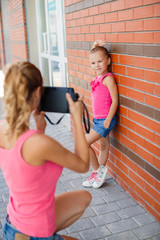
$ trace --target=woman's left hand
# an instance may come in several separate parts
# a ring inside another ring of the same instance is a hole
[[[45,129],[47,125],[45,118],[45,112],[40,111],[42,112],[40,112],[38,109],[35,109],[32,114],[33,114],[34,119],[37,127],[37,130],[41,130],[44,134],[45,130]]]

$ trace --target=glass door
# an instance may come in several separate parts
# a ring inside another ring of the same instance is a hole
[[[63,0],[39,0],[36,1],[38,30],[39,31],[38,35],[39,49],[40,62],[40,66],[44,79],[44,84],[49,86],[67,86],[67,79],[66,66],[67,60],[65,50],[65,34],[64,15],[64,11]]]

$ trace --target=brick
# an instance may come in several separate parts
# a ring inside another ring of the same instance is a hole
[[[133,21],[126,22],[126,30],[127,32],[132,31],[132,32],[134,31],[138,32],[136,31],[143,31],[143,24],[142,20],[136,20],[138,21],[135,20]]]
[[[154,71],[145,70],[144,73],[144,79],[148,81],[159,83],[160,83],[160,72]]]
[[[145,103],[156,108],[160,108],[160,103],[159,98],[151,95],[145,94]]]
[[[144,127],[141,126],[137,124],[136,127],[136,132],[145,138],[153,142],[154,142],[155,134],[151,131],[150,131]]]
[[[94,23],[94,17],[93,16],[91,17],[81,18],[84,19],[85,25],[89,25]]]
[[[97,239],[99,238],[104,239],[104,237],[109,235],[112,233],[104,226],[98,226],[100,227],[95,227],[91,229],[85,230],[80,232],[80,236],[81,235],[83,239]]]
[[[134,124],[136,123],[127,118],[121,116],[121,123],[130,129],[134,130],[135,131],[136,124]]]
[[[159,125],[158,122],[148,118],[146,118],[144,123],[145,125],[145,127],[158,133],[160,133],[160,130],[158,126]]]
[[[109,42],[117,42],[118,40],[118,34],[113,34],[115,33],[110,34],[106,33],[105,36],[106,36],[106,40]],[[120,49],[120,46],[119,47]]]
[[[111,24],[101,24],[100,27],[100,32],[106,32],[104,33],[111,32]]]
[[[154,144],[153,144],[150,142],[146,140],[145,141],[145,148],[149,151],[155,155],[159,157],[159,154],[160,150],[159,146],[157,146]]]
[[[126,156],[122,154],[122,160],[124,163],[125,164],[134,171],[138,170],[137,169],[136,163],[131,160],[131,159]]]
[[[160,4],[157,4],[153,6],[154,8],[154,12],[153,16],[155,17],[159,17],[160,15]]]
[[[149,163],[153,165],[154,161],[154,157],[153,157],[152,153],[151,153],[137,145],[136,148],[136,153],[141,157],[147,161]]]
[[[113,64],[112,63],[113,68],[113,72],[118,73],[124,75],[126,75],[126,67],[121,65]]]
[[[119,56],[119,62],[120,64],[129,65],[134,65],[135,63],[135,57],[134,56],[120,55]]]
[[[150,214],[146,213],[136,216],[133,217],[134,221],[140,226],[141,226],[154,222],[155,220]]]
[[[110,3],[105,3],[107,4],[100,5],[98,6],[99,10],[99,12],[98,10],[99,14],[110,12]]]
[[[145,0],[145,3],[146,5],[149,4],[159,3],[159,0]]]
[[[125,107],[130,108],[134,110],[136,109],[136,105],[135,101],[131,100],[131,99],[120,96],[120,105],[127,106]]]
[[[87,9],[82,10],[80,12],[80,16],[81,18],[86,17],[90,16],[89,15],[89,10]]]
[[[124,22],[120,22],[118,23],[112,23],[112,32],[124,32],[125,30],[125,23]]]
[[[125,0],[125,8],[132,8],[136,7],[141,6],[143,5],[143,1],[141,0],[137,0],[131,1]]]
[[[145,20],[144,23],[144,30],[147,31],[160,30],[160,18],[155,18],[157,19],[153,19]]]
[[[128,130],[128,134],[127,137],[134,142],[137,142],[135,143],[141,146],[144,147],[145,143],[145,142],[144,138],[140,136],[136,133]]]
[[[76,20],[76,24],[77,26],[84,25],[85,25],[85,18],[81,18]]]
[[[154,12],[153,6],[143,6],[145,7],[135,8],[134,11],[134,19],[140,18],[144,19],[145,18],[149,18],[153,17],[153,10]]]
[[[149,194],[143,189],[141,187],[137,186],[136,189],[137,194],[139,194],[143,199],[145,201],[151,206],[153,206],[153,197]]]
[[[97,15],[93,17],[94,19],[94,24],[100,23],[104,23],[105,17],[105,16],[101,14],[102,15]]]
[[[93,206],[92,208],[95,212],[97,215],[106,214],[104,213],[109,213],[110,212],[119,210],[121,208],[115,203],[107,203],[109,204],[104,204],[96,206]]]
[[[92,217],[92,221],[94,222],[95,226],[99,226],[109,224],[109,223],[116,222],[118,220],[120,220],[119,216],[115,213],[106,213],[108,214],[99,215],[101,216]]]
[[[100,28],[100,25],[93,25],[89,26],[89,33],[98,33]]]
[[[138,32],[134,32],[134,42],[137,43],[153,43],[154,39],[154,34],[151,32],[145,32],[147,33],[143,32],[139,33]]]
[[[153,33],[154,37],[154,41],[152,42],[156,43],[160,43],[160,32],[155,32]]]
[[[89,8],[88,12],[89,10],[89,15],[88,13],[89,16],[98,14],[98,9],[96,5],[95,7]]]
[[[148,193],[156,200],[160,199],[160,193],[157,188],[157,190],[155,189],[154,188],[154,187],[149,184],[145,182],[145,189],[147,193]]]
[[[115,234],[118,233],[130,230],[138,226],[132,219],[127,219],[125,220],[121,220],[114,223],[108,224],[107,226],[110,231]]]
[[[118,19],[118,13],[116,12],[110,12],[112,13],[107,13],[105,16],[105,22],[116,22]]]
[[[146,202],[145,206],[146,210],[150,212],[157,220],[159,223],[160,221],[160,214],[148,204]],[[156,240],[156,238],[154,239]],[[155,237],[156,237],[156,236],[155,235]]]
[[[111,4],[111,12],[116,11],[117,11],[121,10],[125,8],[124,5],[124,0],[121,0],[117,1],[112,1]]]
[[[148,225],[148,224],[143,226],[140,228],[133,230],[133,231],[139,239],[143,239],[153,237],[151,236],[156,235],[160,233],[160,230],[159,223],[153,222],[155,223],[152,223]]]
[[[118,36],[118,42],[129,43],[133,43],[134,41],[134,33],[119,33]]]
[[[136,80],[135,83],[136,85],[136,89],[140,90],[147,93],[154,94],[155,84],[154,84],[147,82]]]
[[[144,79],[144,70],[142,69],[135,68],[127,67],[127,75],[131,77],[142,79]]]
[[[135,58],[135,66],[144,68],[148,68],[153,69],[154,67],[154,58],[139,57],[135,56],[134,60]]]
[[[129,9],[131,10],[127,10],[119,11],[118,14],[118,21],[130,20],[133,19],[133,9]]]

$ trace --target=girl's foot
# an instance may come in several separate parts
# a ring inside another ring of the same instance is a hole
[[[98,188],[102,186],[102,185],[105,181],[106,176],[108,171],[108,168],[104,166],[100,166],[98,170],[95,172],[97,173],[94,178],[93,186],[94,188]]]
[[[96,174],[97,176],[97,171],[93,171],[90,176],[86,181],[84,181],[82,185],[85,187],[92,187],[95,180]]]

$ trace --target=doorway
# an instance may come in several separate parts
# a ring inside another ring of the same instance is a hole
[[[65,42],[65,35],[64,12],[64,6],[63,0],[37,0],[36,4],[37,26],[38,32],[39,59],[40,67],[42,74],[44,78],[44,86],[54,86],[63,87],[67,86],[67,71],[66,66],[67,62]]]

